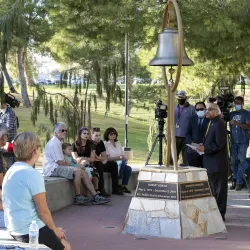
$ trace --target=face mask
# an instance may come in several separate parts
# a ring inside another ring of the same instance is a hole
[[[196,111],[197,116],[201,118],[204,117],[205,113],[205,111],[203,110],[198,110],[200,111]]]
[[[186,101],[186,99],[178,99],[178,104],[180,105],[184,105]]]
[[[235,108],[235,110],[238,111],[242,109],[242,105],[237,105],[236,103]]]

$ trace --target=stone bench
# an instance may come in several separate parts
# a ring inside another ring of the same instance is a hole
[[[1,245],[8,246],[18,246],[28,250],[29,248],[29,244],[15,241],[10,235],[6,229],[2,228],[0,228],[0,247]],[[39,250],[48,250],[51,248],[49,248],[44,245],[39,245]]]
[[[73,182],[68,180],[64,178],[54,177],[44,177],[46,190],[46,195],[48,206],[51,212],[54,212],[59,210],[73,203],[74,194],[74,189]],[[139,166],[131,166],[132,168],[132,174],[129,181],[128,185],[128,189],[132,190],[136,189],[138,176],[140,169],[143,166],[137,165]],[[106,191],[111,194],[112,192],[112,182],[111,177],[109,173],[104,173],[104,177],[105,187]],[[42,172],[42,168],[37,168],[38,172]]]

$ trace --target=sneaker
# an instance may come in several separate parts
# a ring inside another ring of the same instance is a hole
[[[75,196],[74,199],[74,204],[77,205],[84,204],[92,200],[92,198],[90,197],[88,197],[80,195],[81,196]]]
[[[110,202],[110,199],[109,198],[105,198],[99,195],[97,195],[93,197],[92,200],[92,204],[95,205],[99,205],[104,204]]]
[[[243,186],[243,184],[236,184],[236,186],[235,190],[238,191],[242,190]]]
[[[112,192],[112,194],[117,195],[124,195],[124,193],[121,189],[117,189],[117,190]]]
[[[107,193],[105,189],[102,189],[100,193],[101,196],[104,197],[110,197],[110,194]]]
[[[128,187],[124,186],[123,185],[122,190],[125,194],[126,193],[131,194],[131,191],[126,188]]]
[[[236,180],[233,179],[232,182],[232,186],[231,184],[230,190],[234,190],[236,187]]]

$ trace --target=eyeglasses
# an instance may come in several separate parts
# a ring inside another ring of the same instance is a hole
[[[204,108],[197,108],[196,111],[204,111],[206,109]]]
[[[116,135],[116,133],[112,132],[108,135],[114,136],[113,135],[117,136]]]
[[[67,132],[67,129],[62,129],[60,130],[58,131],[60,132]]]

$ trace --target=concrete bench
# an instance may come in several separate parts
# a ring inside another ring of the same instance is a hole
[[[54,212],[59,210],[73,203],[73,199],[75,194],[74,189],[73,182],[68,180],[64,178],[52,177],[44,177],[46,190],[46,196],[48,205],[51,212]],[[132,168],[132,174],[129,181],[128,185],[128,189],[133,190],[136,188],[137,184],[138,175],[141,167],[143,167],[139,165],[135,165],[137,166],[131,166]],[[112,182],[111,177],[109,173],[104,173],[105,188],[107,192],[111,194],[112,192]],[[37,168],[38,171],[42,173],[42,169],[41,168]]]
[[[18,246],[28,250],[29,248],[29,244],[15,241],[10,235],[6,229],[0,228],[0,247],[1,245],[8,246]],[[51,248],[49,248],[44,245],[39,245],[39,250],[48,250]]]

